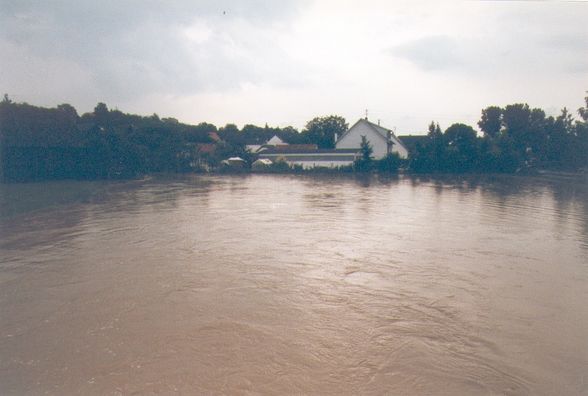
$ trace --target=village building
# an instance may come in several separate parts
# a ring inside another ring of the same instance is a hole
[[[258,159],[252,163],[252,169],[255,170],[261,170],[266,169],[271,166],[273,162],[269,159],[265,159],[261,158],[263,159]]]
[[[240,169],[245,167],[246,163],[247,162],[243,159],[239,157],[231,157],[227,159],[222,161],[221,160],[221,164],[228,167]]]
[[[275,136],[257,150],[260,159],[267,159],[273,162],[282,160],[291,165],[301,166],[305,169],[320,167],[334,168],[353,165],[354,161],[360,157],[360,152],[362,137],[364,135],[372,147],[374,160],[381,159],[392,153],[397,153],[399,157],[404,159],[408,158],[408,151],[404,145],[395,135],[392,131],[381,126],[370,122],[366,119],[361,119],[340,137],[335,136],[335,149],[318,149],[316,145],[288,145]],[[270,142],[275,143],[270,146]]]
[[[310,150],[306,149],[288,149],[277,147],[275,148],[268,148],[259,154],[259,158],[264,159],[268,159],[273,162],[280,161],[284,161],[293,166],[301,166],[305,169],[317,167],[335,168],[339,167],[352,165],[359,155],[359,150],[355,149],[315,149]]]
[[[396,153],[400,158],[404,159],[408,158],[408,150],[404,145],[395,135],[392,130],[382,127],[367,120],[367,118],[362,118],[355,123],[352,127],[339,138],[335,138],[336,142],[336,149],[360,149],[363,135],[372,147],[374,159],[381,159],[392,153]]]
[[[288,143],[284,142],[279,136],[275,135],[265,143],[267,144],[265,145],[273,146],[284,145],[288,145]]]
[[[266,142],[262,144],[248,144],[245,146],[248,151],[252,153],[258,153],[265,150],[265,149],[269,147],[282,146],[287,146],[288,144],[289,143],[283,141],[281,138],[276,135],[275,135]]]

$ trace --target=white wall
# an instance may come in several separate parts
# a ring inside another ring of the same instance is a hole
[[[289,164],[294,165],[301,165],[305,169],[317,167],[337,168],[342,166],[353,165],[353,161],[342,161],[338,160],[328,161],[329,160],[321,161],[316,160],[314,161],[303,161],[299,160],[293,161],[286,160]]]
[[[363,122],[360,122],[352,127],[350,131],[340,138],[336,145],[336,149],[356,148],[360,148],[362,135],[366,137],[373,149],[373,158],[378,159],[385,157],[387,153],[387,142],[380,134],[375,131],[367,124]]]
[[[362,135],[366,137],[367,140],[371,145],[373,149],[373,157],[376,159],[381,159],[387,155],[387,139],[378,132],[374,131],[373,127],[363,120],[361,120],[353,126],[336,144],[336,149],[351,148],[360,148]],[[392,136],[392,142],[394,143],[392,147],[392,153],[398,153],[399,157],[404,159],[408,158],[408,151],[403,147],[395,136]]]
[[[401,144],[397,138],[393,136],[392,139],[394,143],[392,150],[393,153],[398,153],[399,157],[403,159],[407,159],[409,154],[407,149],[402,145]]]

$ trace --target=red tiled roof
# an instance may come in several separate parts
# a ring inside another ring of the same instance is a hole
[[[219,135],[215,132],[209,132],[208,134],[209,138],[215,142],[218,142],[222,140]]]
[[[199,153],[208,154],[214,153],[214,152],[216,149],[216,144],[212,143],[202,143],[197,145],[197,150]]]

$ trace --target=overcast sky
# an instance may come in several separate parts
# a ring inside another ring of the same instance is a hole
[[[70,102],[81,113],[92,110],[98,101],[126,112],[174,117],[186,123],[211,122],[220,127],[227,123],[301,127],[316,115],[342,114],[351,124],[368,110],[370,119],[390,128],[396,127],[398,134],[424,133],[430,120],[436,120],[444,128],[457,121],[476,126],[482,107],[522,102],[554,114],[565,105],[575,112],[582,104],[588,84],[588,1],[459,1],[231,0],[42,1],[0,0],[0,90],[15,100],[48,107]]]

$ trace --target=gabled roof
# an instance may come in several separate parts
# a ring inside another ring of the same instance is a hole
[[[361,123],[363,123],[367,125],[380,136],[386,141],[388,141],[388,132],[394,142],[394,143],[398,143],[406,149],[404,145],[396,136],[392,130],[383,127],[379,125],[373,123],[364,118],[361,118],[342,135],[336,140],[339,141],[350,132],[353,128]]]
[[[308,148],[302,147],[304,145],[296,145],[299,146],[291,149],[287,146],[277,147],[268,147],[267,149],[260,153],[260,155],[271,154],[353,154],[358,152],[360,150],[357,148],[343,149],[317,149],[316,146],[312,148]],[[307,145],[310,146],[315,146],[313,145]]]
[[[244,147],[246,147],[246,149],[253,153],[259,152],[263,145],[257,144],[248,144]]]
[[[209,138],[214,142],[220,142],[222,140],[218,134],[216,134],[218,133],[213,131],[208,133]]]
[[[288,144],[281,139],[281,138],[276,135],[275,135],[264,144],[269,145],[285,145]]]
[[[196,147],[198,152],[204,154],[204,153],[209,154],[214,153],[216,149],[216,144],[212,143],[199,143],[201,144],[197,144]]]

